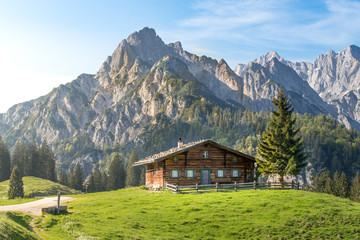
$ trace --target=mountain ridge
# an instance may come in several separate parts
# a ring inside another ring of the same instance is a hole
[[[280,57],[275,51],[256,60],[232,70],[224,59],[217,60],[206,56],[198,56],[184,50],[180,42],[165,44],[152,28],[145,28],[129,35],[127,39],[122,40],[111,55],[107,57],[96,74],[81,74],[73,81],[59,86],[46,95],[37,99],[15,105],[5,113],[0,115],[0,133],[12,148],[17,141],[30,141],[34,140],[38,143],[46,141],[55,149],[62,149],[57,155],[57,161],[61,163],[70,161],[81,161],[90,168],[104,157],[103,149],[108,146],[144,143],[149,135],[150,126],[160,125],[166,122],[178,121],[189,122],[198,121],[202,124],[207,124],[208,115],[215,114],[217,109],[245,109],[258,112],[272,109],[271,101],[282,87],[291,100],[296,112],[316,115],[321,114],[331,116],[350,127],[360,130],[359,124],[356,119],[360,119],[356,111],[351,114],[351,110],[360,108],[360,93],[353,90],[335,103],[324,100],[311,86],[311,82],[304,79],[307,75],[312,77],[314,66],[309,63],[292,63]],[[97,149],[93,151],[85,151],[71,158],[69,141],[77,142],[81,145]],[[357,54],[357,47],[349,47],[349,51]],[[349,108],[341,108],[344,104]]]

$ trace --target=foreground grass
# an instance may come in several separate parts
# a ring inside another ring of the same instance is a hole
[[[196,194],[180,195],[167,192],[159,193],[150,193],[136,188],[107,192],[74,196],[78,198],[69,203],[69,214],[57,216],[53,215],[46,215],[37,219],[36,226],[45,230],[43,237],[47,239],[73,239],[82,238],[105,239],[246,239],[332,239],[336,238],[355,239],[360,239],[360,204],[325,194],[314,193],[291,190],[246,190],[235,192]]]
[[[0,239],[26,239],[30,240],[37,239],[42,239],[37,236],[37,235],[33,233],[29,227],[28,227],[31,220],[31,217],[18,213],[13,213],[7,212],[5,213],[0,213]]]
[[[45,196],[56,195],[59,191],[64,195],[75,194],[79,193],[77,191],[66,186],[47,180],[30,176],[26,176],[28,177],[23,177],[24,188],[25,196],[28,197]],[[7,193],[9,184],[9,180],[1,182],[0,183],[0,198],[7,198]]]

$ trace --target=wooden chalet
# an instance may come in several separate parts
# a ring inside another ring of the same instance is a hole
[[[183,144],[180,137],[177,147],[173,148],[163,152],[150,156],[135,163],[133,166],[146,165],[146,185],[150,188],[163,188],[166,182],[170,184],[181,185],[189,185],[200,184],[205,185],[215,183],[242,183],[249,182],[254,180],[254,168],[255,158],[211,140],[204,140]]]

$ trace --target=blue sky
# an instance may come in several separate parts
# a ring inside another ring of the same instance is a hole
[[[238,63],[245,63],[275,49],[284,58],[293,61],[314,61],[317,56],[331,49],[337,52],[342,50],[351,44],[360,45],[360,2],[352,0],[337,1],[277,0],[198,1],[180,0],[131,1],[59,0],[49,1],[33,0],[29,1],[23,0],[10,1],[0,0],[0,7],[0,112],[4,112],[12,105],[44,95],[60,84],[71,81],[82,73],[96,73],[102,63],[113,51],[120,42],[130,34],[147,26],[153,28],[165,43],[180,41],[187,51],[200,55],[205,55],[218,59],[224,58],[232,68]]]

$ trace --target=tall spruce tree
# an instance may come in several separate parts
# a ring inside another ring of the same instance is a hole
[[[10,178],[8,194],[8,198],[10,199],[19,198],[23,198],[24,196],[24,191],[23,186],[22,175],[17,165],[15,165],[12,171]]]
[[[82,167],[80,164],[81,163],[78,163],[75,168],[73,178],[73,184],[72,188],[77,189],[75,190],[83,191],[83,185],[84,175]]]
[[[350,198],[355,201],[360,201],[360,175],[358,171],[352,183],[350,191]]]
[[[0,181],[8,180],[10,177],[11,171],[10,167],[11,157],[7,146],[0,136]]]
[[[112,160],[110,165],[108,173],[107,186],[107,190],[114,190],[122,188],[124,188],[125,184],[125,173],[122,161],[121,160],[120,154],[117,153]]]
[[[262,135],[261,141],[259,141],[258,151],[258,156],[256,160],[259,172],[265,174],[278,174],[280,177],[280,182],[284,182],[284,176],[288,174],[293,175],[299,174],[302,168],[306,166],[306,162],[307,157],[303,148],[303,142],[300,136],[297,136],[299,129],[295,129],[295,120],[293,114],[293,108],[284,93],[282,88],[281,88],[277,97],[272,100],[272,102],[277,109],[276,111],[272,109],[271,112],[271,120]]]
[[[68,186],[68,179],[67,175],[64,171],[60,171],[59,175],[58,176],[58,183],[62,184],[63,185]]]
[[[53,152],[47,144],[46,142],[43,142],[40,148],[39,149],[39,154],[41,161],[41,162],[43,165],[43,174],[42,178],[44,178],[55,182],[56,180],[55,161],[54,153]]]
[[[340,181],[337,187],[338,187],[339,196],[343,198],[347,198],[349,196],[350,188],[348,179],[345,173],[343,171],[340,177]]]
[[[126,170],[126,179],[125,186],[127,187],[131,187],[138,186],[139,184],[140,175],[140,171],[139,167],[134,167],[133,165],[138,159],[138,154],[136,150],[133,150],[130,156]]]
[[[15,147],[13,153],[11,157],[11,163],[12,169],[16,164],[24,177],[25,170],[24,172],[24,169],[25,163],[26,163],[28,158],[28,154],[27,145],[23,142],[17,142],[15,145]]]
[[[94,182],[95,188],[95,192],[105,191],[106,189],[106,182],[104,178],[105,174],[102,174],[99,168],[96,168],[93,174],[94,176]]]

